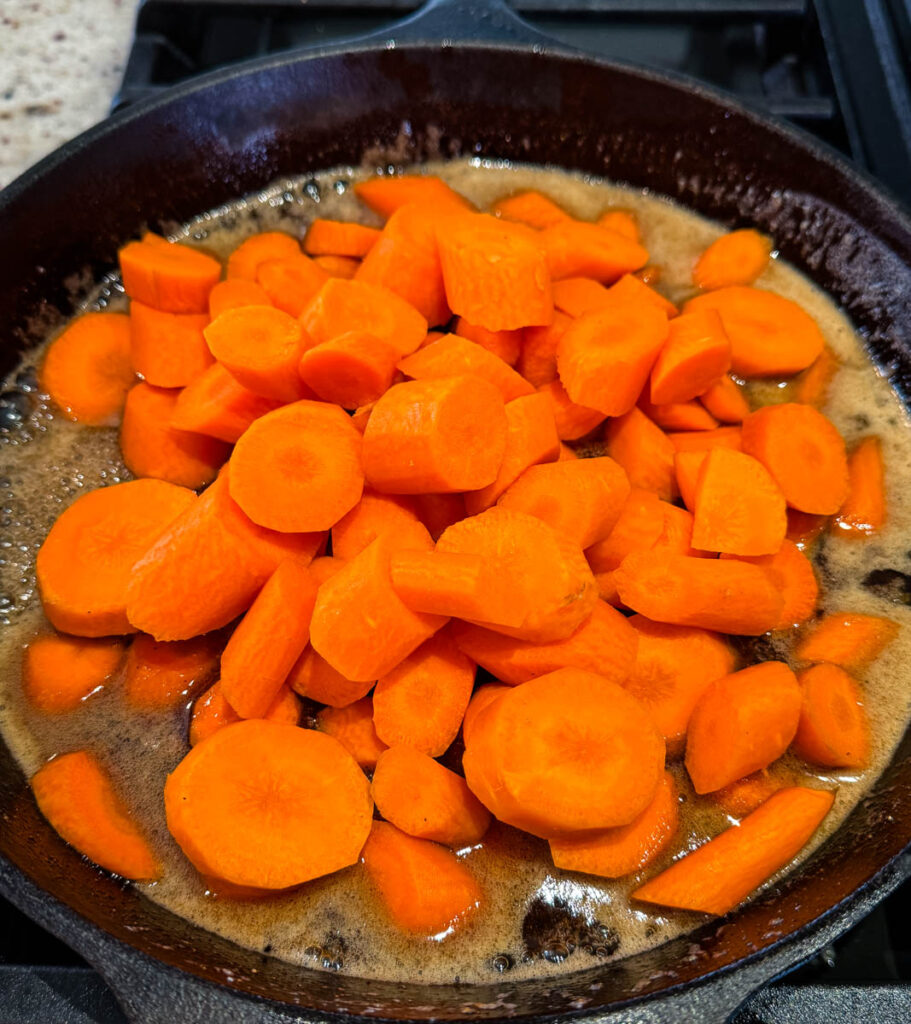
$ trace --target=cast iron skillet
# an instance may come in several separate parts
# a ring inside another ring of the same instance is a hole
[[[59,150],[0,194],[0,356],[3,373],[13,367],[22,348],[70,311],[80,285],[113,268],[117,247],[145,227],[188,218],[283,176],[359,161],[366,150],[389,149],[399,163],[436,156],[475,154],[581,169],[654,190],[731,225],[755,224],[773,235],[783,254],[840,301],[903,396],[911,393],[911,222],[894,202],[818,142],[688,81],[577,55],[549,43],[493,0],[479,8],[458,0],[437,0],[392,32],[331,50],[275,57],[212,74],[117,116]],[[649,953],[551,981],[511,983],[508,974],[483,987],[396,985],[303,970],[248,951],[191,926],[91,866],[59,840],[38,814],[20,771],[0,744],[0,891],[84,955],[111,984],[130,1017],[137,1022],[272,1021],[369,1016],[410,1020],[594,1018],[627,1021],[725,1020],[752,990],[804,959],[863,915],[911,871],[905,851],[911,841],[911,740],[907,736],[883,777],[842,828],[809,863],[760,899],[725,920]]]

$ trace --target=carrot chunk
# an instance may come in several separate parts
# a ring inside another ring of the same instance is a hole
[[[729,426],[706,430],[669,433],[668,437],[677,452],[708,451],[717,447],[721,447],[736,451],[742,451],[741,436],[742,432],[740,426]]]
[[[442,936],[458,928],[477,912],[483,901],[482,891],[474,877],[449,849],[428,841],[408,836],[387,822],[375,821],[363,850],[362,859],[367,872],[394,924],[404,931],[429,937]]]
[[[466,516],[464,499],[461,494],[447,493],[443,494],[424,494],[412,496],[418,517],[430,533],[435,542],[446,529]]]
[[[628,824],[604,831],[550,840],[549,846],[554,865],[562,869],[610,878],[618,878],[642,869],[659,855],[676,833],[678,822],[678,797],[673,777],[666,772],[652,800],[640,814]]]
[[[773,628],[780,619],[783,603],[775,578],[764,568],[736,560],[717,560],[674,555],[658,549],[651,551],[635,551],[628,555],[615,572],[615,580],[620,598],[626,606],[656,621],[692,626],[730,634],[759,635]]]
[[[825,345],[822,351],[816,359],[799,377],[794,383],[792,393],[794,401],[800,402],[820,407],[824,404],[827,398],[830,386],[840,366],[840,361],[829,346]]]
[[[886,506],[884,488],[884,472],[881,443],[879,437],[871,436],[861,440],[848,458],[849,492],[832,524],[832,530],[838,536],[851,539],[867,537],[880,530],[886,520]]]
[[[367,254],[380,235],[380,230],[354,222],[343,222],[329,219],[317,218],[309,226],[303,242],[304,251],[311,255],[337,255],[362,258]]]
[[[720,316],[715,310],[686,313],[669,322],[667,339],[652,368],[650,380],[650,399],[656,405],[685,402],[697,397],[718,381],[731,367],[731,344],[724,330]]]
[[[783,788],[783,784],[765,768],[730,784],[710,794],[710,799],[727,814],[737,818],[742,818],[751,813],[775,793]]]
[[[328,529],[358,503],[363,491],[364,475],[361,463],[361,437],[339,406],[301,400],[273,411],[255,421],[239,440],[230,459],[229,483],[231,495],[248,517],[261,526],[284,532],[304,532]]]
[[[639,242],[640,238],[638,223],[635,216],[631,211],[623,209],[608,209],[595,222],[601,227],[606,228],[622,235],[632,241]]]
[[[615,570],[631,551],[650,550],[661,537],[664,526],[667,503],[660,500],[654,492],[633,486],[613,528],[607,537],[586,549],[585,554],[593,571],[601,573]]]
[[[409,496],[388,495],[375,492],[367,488],[358,504],[332,527],[332,542],[334,554],[342,559],[352,559],[378,537],[382,537],[392,550],[425,550],[427,546],[427,531],[418,518],[413,500]]]
[[[516,362],[517,371],[536,388],[557,380],[557,348],[561,337],[573,319],[562,312],[555,311],[553,320],[548,326],[524,328],[521,349]]]
[[[81,496],[57,518],[36,557],[36,575],[45,615],[58,630],[80,636],[96,637],[135,631],[126,613],[127,591],[134,565],[179,516],[193,506],[197,498],[190,490],[157,480],[137,480],[93,491]]]
[[[539,191],[527,190],[512,195],[500,200],[493,205],[491,212],[495,215],[509,221],[520,223],[537,230],[543,229],[572,218],[557,203]]]
[[[135,378],[131,357],[130,340],[130,320],[126,315],[115,313],[86,313],[71,322],[49,346],[39,372],[40,387],[47,392],[66,418],[93,426],[108,426],[116,423]]]
[[[631,487],[652,491],[663,499],[672,500],[677,492],[674,458],[675,450],[667,435],[638,408],[634,405],[628,412],[608,422],[605,432],[605,446],[607,454],[625,470]]]
[[[623,689],[596,674],[576,669],[562,669],[515,687],[491,703],[475,719],[463,759],[466,781],[474,793],[501,821],[548,840],[583,830],[595,830],[629,824],[649,805],[664,773],[664,743],[644,708]]]
[[[377,809],[384,818],[407,835],[436,842],[457,849],[479,843],[490,824],[491,815],[470,791],[464,779],[420,751],[405,745],[390,746],[379,756],[371,787]]]
[[[211,482],[229,455],[229,445],[213,437],[178,429],[172,423],[179,397],[175,390],[159,388],[140,382],[131,389],[127,397],[120,434],[120,444],[125,465],[134,476],[156,478],[184,487],[197,489]]]
[[[159,642],[144,634],[138,635],[131,645],[127,656],[123,686],[124,699],[132,707],[145,712],[171,708],[185,701],[187,696],[211,682],[218,670],[219,659],[224,643],[223,637],[216,633],[173,643]]]
[[[826,515],[838,512],[849,493],[849,473],[844,441],[836,428],[826,417],[810,406],[793,402],[760,408],[744,420],[742,431],[743,450],[763,463],[779,485],[789,505],[801,511]]]
[[[340,256],[327,255],[314,257],[313,261],[331,277],[346,279],[352,279],[356,274],[362,264],[360,260],[348,257]]]
[[[463,317],[458,317],[453,328],[454,334],[472,341],[511,366],[515,366],[519,356],[523,342],[523,330],[509,330],[491,331],[479,325],[472,324]],[[528,328],[532,330],[537,328]]]
[[[721,236],[712,243],[699,257],[693,271],[693,282],[697,287],[706,291],[736,285],[751,285],[768,266],[772,246],[771,239],[752,229],[740,229]]]
[[[561,441],[578,440],[591,432],[605,419],[605,415],[599,411],[572,402],[559,380],[554,380],[538,387],[538,393],[546,396],[551,405],[558,436]]]
[[[441,756],[456,737],[471,695],[475,676],[475,665],[457,647],[449,630],[444,630],[429,639],[394,668],[380,677],[374,693],[374,722],[379,738],[390,746],[404,744],[432,757]]]
[[[678,489],[684,505],[691,513],[695,507],[697,487],[702,466],[708,453],[703,451],[676,451],[674,458],[675,475]]]
[[[255,420],[278,407],[278,401],[255,394],[244,387],[219,363],[215,363],[179,393],[170,420],[171,426],[181,431],[204,435],[234,444]]]
[[[477,377],[466,375],[400,383],[393,386],[374,406],[364,433],[363,446],[364,471],[368,482],[378,490],[394,493],[457,492],[485,487],[496,479],[506,449],[507,417],[501,394],[492,384]]]
[[[834,612],[827,615],[814,625],[797,647],[795,655],[798,660],[808,662],[825,662],[840,666],[847,671],[856,673],[868,666],[897,635],[898,627],[894,621],[885,618],[857,613]]]
[[[252,305],[270,305],[269,296],[263,288],[253,280],[246,280],[242,278],[229,278],[215,285],[209,295],[208,317],[213,320],[228,309]]]
[[[240,279],[255,282],[259,265],[267,260],[290,259],[300,255],[301,251],[298,241],[290,236],[281,232],[263,232],[250,236],[234,249],[227,262],[226,273],[227,280]]]
[[[41,712],[56,713],[74,710],[87,698],[101,690],[120,665],[124,654],[124,646],[119,640],[48,635],[38,637],[30,642],[25,649],[23,660],[23,685],[26,698],[30,705]]]
[[[221,684],[217,682],[194,701],[189,730],[189,745],[194,746],[226,726],[242,721],[223,695]],[[295,726],[299,724],[301,707],[297,697],[287,686],[283,686],[266,712],[262,717],[267,721]]]
[[[364,698],[373,686],[373,680],[363,681],[349,680],[339,672],[311,647],[307,647],[292,668],[287,679],[288,685],[301,696],[331,707],[344,708]]]
[[[371,698],[365,697],[341,708],[327,707],[322,709],[317,716],[317,728],[338,740],[342,745],[362,767],[371,770],[375,768],[378,758],[387,747],[377,736],[373,719],[373,703]]]
[[[470,374],[484,379],[493,385],[501,392],[504,403],[520,397],[535,394],[534,388],[504,361],[476,343],[455,334],[448,334],[437,341],[420,349],[399,362],[398,367],[407,377],[418,380],[425,380]]]
[[[39,809],[55,830],[66,842],[103,868],[128,879],[150,881],[160,877],[160,866],[148,843],[130,816],[104,769],[90,752],[80,750],[57,757],[46,764],[31,778],[31,785]]]
[[[752,891],[789,862],[808,841],[832,806],[835,792],[799,787],[781,789],[736,826],[730,828],[675,863],[634,891],[633,898],[649,903],[712,914],[725,914],[745,899]]]
[[[643,392],[638,401],[638,406],[649,419],[664,431],[687,431],[712,430],[718,427],[718,422],[699,401],[691,400],[686,402],[654,405]]]
[[[853,678],[840,667],[830,664],[819,664],[801,672],[798,677],[801,688],[802,700],[799,723],[792,748],[797,755],[813,764],[835,768],[860,768],[868,764],[871,748],[870,728],[859,687]]]
[[[604,282],[613,282],[624,274],[638,269],[648,262],[648,253],[640,244],[617,232],[597,225],[573,220],[568,220],[552,225],[540,233],[540,243],[544,248],[551,277],[555,281],[569,277],[588,277]]]
[[[389,217],[405,204],[416,203],[435,209],[453,207],[457,209],[470,209],[472,204],[438,177],[433,175],[413,174],[409,175],[376,176],[354,185],[354,190],[358,198],[382,217]]]
[[[797,510],[788,508],[788,529],[787,538],[793,541],[800,549],[805,549],[817,539],[825,529],[829,521],[828,517],[801,512]]]
[[[256,280],[266,293],[270,305],[294,318],[299,317],[318,294],[325,283],[331,277],[316,261],[300,252],[289,258],[266,260],[257,265]]]
[[[475,690],[470,700],[463,719],[462,730],[464,742],[468,742],[476,719],[482,710],[504,693],[508,692],[511,687],[497,683],[488,683]]]
[[[784,377],[792,375],[810,366],[823,350],[824,339],[815,320],[793,301],[771,292],[745,286],[729,286],[691,299],[684,307],[685,312],[717,311],[731,344],[731,370],[741,377]]]
[[[818,585],[812,563],[796,544],[786,538],[777,552],[769,555],[747,558],[740,556],[742,560],[758,565],[768,570],[776,579],[779,590],[784,599],[784,606],[779,620],[774,629],[787,629],[807,621],[815,610],[818,597]]]
[[[741,423],[750,413],[750,407],[739,386],[730,376],[725,375],[699,395],[699,400],[707,410],[716,420],[726,424]]]
[[[185,245],[167,242],[158,236],[146,235],[143,240],[130,242],[119,251],[121,274],[125,291],[130,298],[162,311],[182,314],[207,312],[209,293],[221,276],[221,265],[213,257]]]
[[[285,889],[356,863],[371,827],[372,805],[368,783],[359,766],[338,741],[323,733],[268,721],[248,720],[224,727],[191,750],[168,777],[164,790],[167,826],[189,860],[203,874],[243,886],[271,890]]]
[[[701,794],[715,791],[753,772],[766,767],[784,753],[794,738],[800,717],[801,691],[793,672],[783,662],[767,661],[720,678],[707,687],[695,705],[688,725],[686,748],[686,767],[696,792]]]
[[[353,409],[379,399],[390,386],[395,375],[398,352],[385,341],[365,331],[350,331],[330,341],[319,344],[305,352],[299,363],[300,376],[316,395],[326,401],[336,403],[347,409]]]
[[[202,332],[209,322],[208,314],[179,314],[164,312],[134,300],[130,306],[131,354],[133,369],[143,377],[148,384],[169,388],[185,386],[205,371],[214,361]]]
[[[448,305],[454,313],[491,331],[508,330],[549,324],[553,317],[553,305],[547,259],[533,232],[485,214],[465,214],[445,218],[438,231],[438,245]]]

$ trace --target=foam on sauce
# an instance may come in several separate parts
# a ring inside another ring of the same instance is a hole
[[[27,381],[41,353],[32,352],[15,378],[32,389],[33,407],[22,428],[0,435],[0,732],[28,775],[53,754],[87,746],[103,760],[151,839],[165,867],[162,881],[141,887],[153,901],[240,944],[306,966],[390,980],[437,982],[491,980],[505,970],[514,978],[573,971],[652,947],[703,922],[699,915],[657,913],[629,907],[626,896],[641,876],[615,882],[554,870],[544,842],[496,824],[481,847],[461,852],[487,892],[487,907],[467,929],[435,941],[405,938],[386,922],[358,865],[272,900],[238,903],[212,898],[165,828],[162,795],[163,778],[185,754],[189,702],[173,713],[141,715],[123,706],[116,680],[74,713],[57,717],[34,714],[21,698],[20,665],[23,645],[46,628],[35,591],[34,555],[56,516],[82,492],[130,478],[119,457],[116,430],[84,428],[62,421]],[[911,430],[904,408],[871,364],[851,326],[834,304],[793,268],[774,259],[757,284],[798,301],[815,319],[842,362],[826,410],[850,444],[870,432],[883,438],[890,522],[874,540],[856,544],[823,537],[816,554],[823,608],[887,615],[902,624],[899,636],[862,679],[876,746],[868,771],[806,776],[803,766],[791,765],[810,785],[839,787],[834,808],[814,845],[834,830],[883,768],[904,731],[911,707],[907,665],[911,664],[911,610],[861,585],[871,569],[908,570],[911,524]],[[697,254],[724,229],[658,197],[560,171],[468,161],[428,166],[482,207],[518,189],[539,188],[579,218],[593,219],[610,206],[634,210],[653,263],[662,267],[660,290],[677,302],[691,295],[690,271]],[[278,228],[300,236],[315,215],[374,222],[347,186],[366,172],[343,169],[278,185],[174,230],[174,236],[224,256],[246,235]],[[642,874],[647,876],[730,821],[708,802],[697,807],[681,766],[673,767],[684,802],[680,832],[670,851]],[[116,309],[119,292],[108,283],[95,298]],[[788,390],[765,387],[762,400],[786,399]]]

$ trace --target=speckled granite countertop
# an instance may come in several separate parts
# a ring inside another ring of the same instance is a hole
[[[138,0],[0,0],[0,188],[50,151],[106,116],[112,99],[119,86],[130,44]]]

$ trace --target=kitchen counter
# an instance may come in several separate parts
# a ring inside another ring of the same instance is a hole
[[[130,45],[138,0],[0,0],[0,189],[19,174],[62,143],[104,118],[119,86]]]

